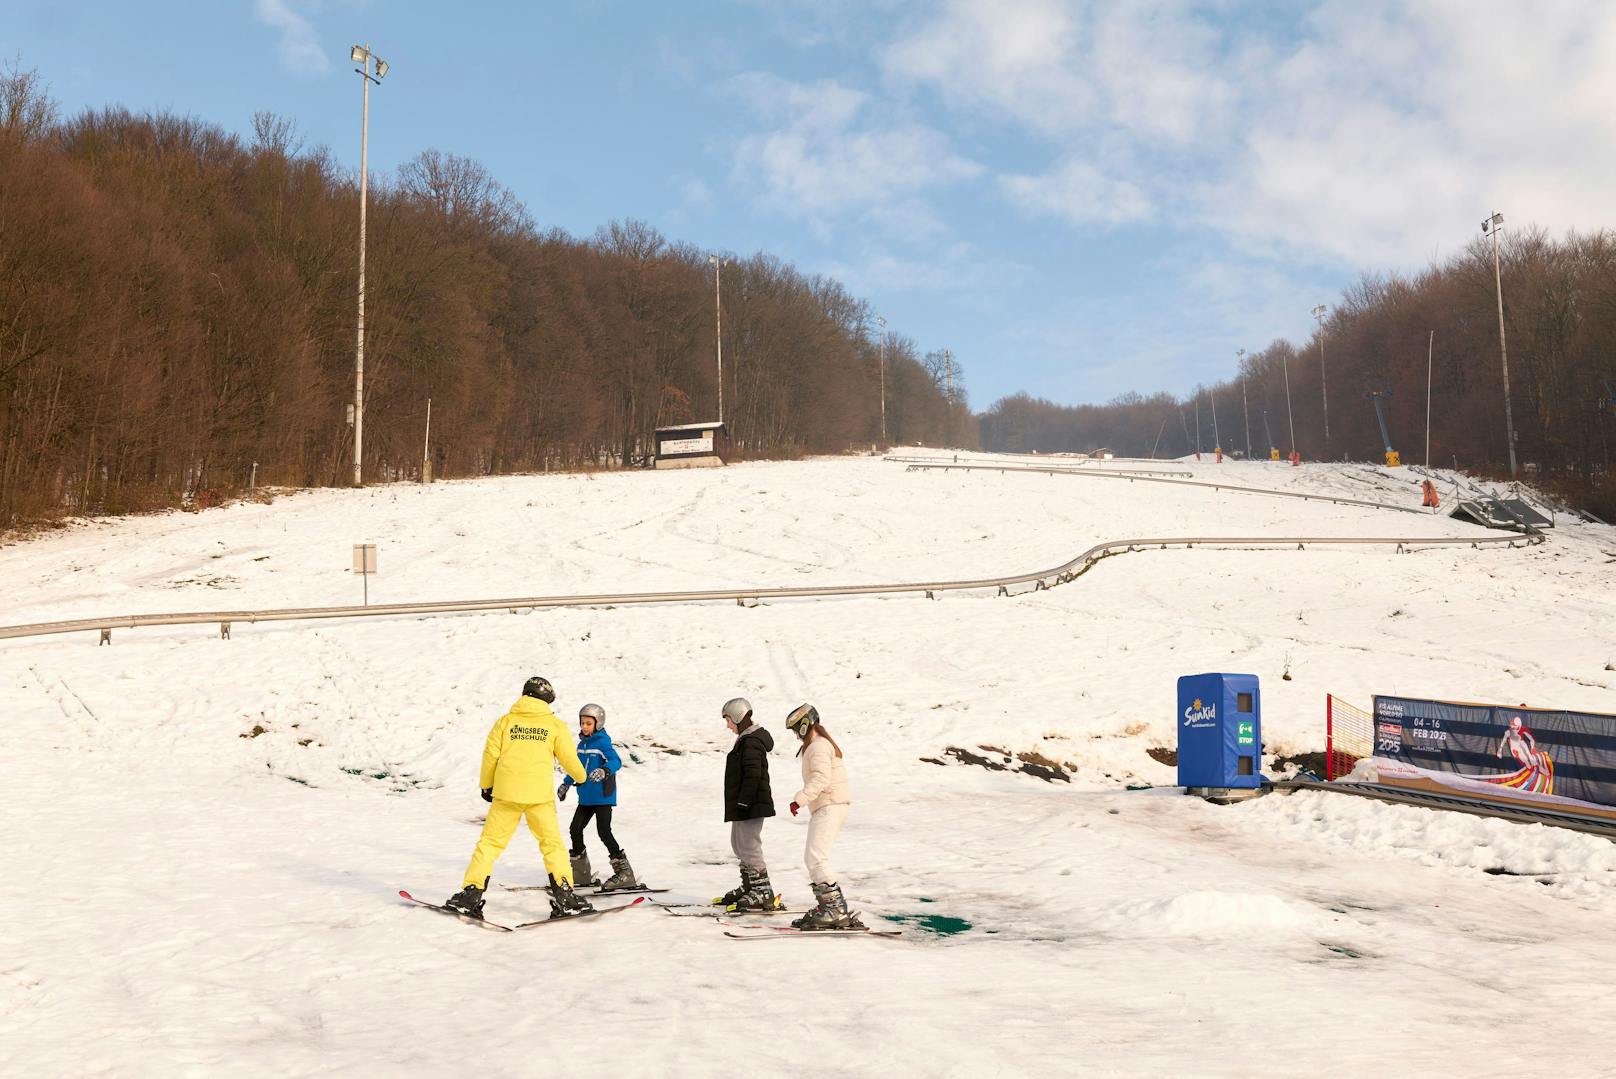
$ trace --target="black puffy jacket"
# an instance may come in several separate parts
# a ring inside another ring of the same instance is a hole
[[[774,746],[772,737],[766,729],[753,725],[740,735],[727,755],[725,773],[725,822],[775,816],[768,770],[768,754]]]

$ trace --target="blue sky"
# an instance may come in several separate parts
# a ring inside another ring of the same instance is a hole
[[[1308,338],[1313,304],[1331,303],[1365,271],[1413,271],[1470,243],[1489,210],[1556,232],[1609,225],[1616,145],[1616,3],[1306,1],[1020,0],[623,3],[404,3],[385,0],[227,0],[145,4],[16,0],[0,27],[0,53],[42,73],[66,113],[104,104],[188,113],[246,134],[255,110],[277,111],[357,169],[360,86],[347,49],[366,40],[392,69],[372,98],[370,168],[383,175],[427,147],[478,159],[519,196],[539,223],[586,236],[611,218],[644,218],[671,238],[741,255],[763,250],[843,282],[925,350],[950,347],[963,365],[975,408],[1020,389],[1066,403],[1102,401],[1126,390],[1180,392],[1233,374],[1235,349]]]

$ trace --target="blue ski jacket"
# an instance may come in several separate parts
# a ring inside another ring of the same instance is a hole
[[[576,784],[578,795],[578,804],[582,806],[613,806],[617,805],[616,792],[616,773],[621,767],[621,761],[608,733],[599,729],[594,734],[580,738],[577,744],[577,752],[586,774],[600,768],[606,771],[606,777],[599,782],[591,781]],[[569,776],[568,783],[573,783]]]

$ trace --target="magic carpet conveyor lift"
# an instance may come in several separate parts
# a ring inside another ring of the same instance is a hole
[[[1383,440],[1386,467],[1397,467],[1401,465],[1399,453],[1392,446],[1387,426],[1381,405],[1381,399],[1391,397],[1391,391],[1371,391],[1365,395],[1372,402]]]

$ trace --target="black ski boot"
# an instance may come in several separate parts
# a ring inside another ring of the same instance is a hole
[[[641,883],[636,877],[624,851],[610,857],[610,863],[614,874],[599,885],[602,892],[624,889],[632,889],[640,887]]]
[[[780,898],[775,894],[770,884],[767,870],[743,866],[742,871],[748,886],[741,896],[727,907],[728,911],[736,913],[779,910],[784,906]]]
[[[574,888],[593,887],[599,887],[601,882],[596,878],[592,868],[587,850],[569,853]]]
[[[472,918],[481,919],[485,901],[484,893],[485,889],[474,884],[466,884],[462,890],[445,901],[444,906],[449,909]]]
[[[743,864],[740,868],[741,883],[737,887],[730,890],[720,897],[716,897],[713,901],[714,906],[727,907],[737,902],[749,890],[748,868]]]
[[[551,905],[551,918],[568,917],[591,912],[595,909],[588,901],[574,892],[570,884],[558,881],[554,876],[550,874],[548,891]]]
[[[839,884],[835,883],[822,884],[814,882],[813,887],[817,902],[816,908],[792,922],[793,927],[804,931],[864,929],[856,914],[849,912]]]

